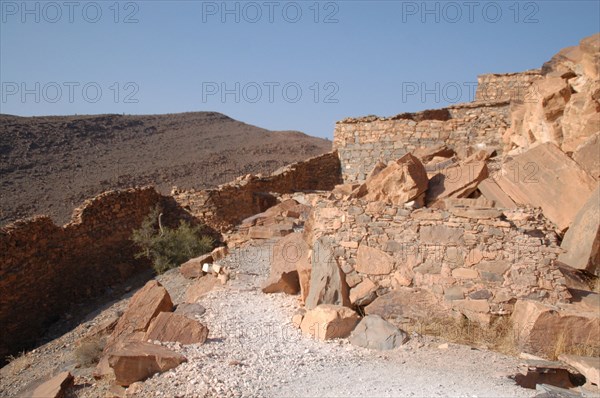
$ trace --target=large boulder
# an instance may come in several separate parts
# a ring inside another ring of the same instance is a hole
[[[309,248],[302,236],[302,233],[297,232],[289,235],[280,240],[274,245],[270,274],[262,289],[263,293],[277,293],[281,292],[289,294],[297,294],[300,290],[299,276],[297,268],[299,262],[308,262],[307,257]]]
[[[559,355],[559,359],[579,371],[582,375],[586,377],[586,380],[596,385],[596,386],[600,386],[600,357],[588,357],[572,355],[562,354]]]
[[[191,285],[190,285],[186,291],[184,301],[187,303],[196,303],[198,299],[213,289],[217,285],[219,284],[219,279],[211,274],[207,274],[207,275],[199,279]]]
[[[118,385],[127,386],[135,382],[144,380],[156,373],[161,373],[176,367],[187,360],[183,355],[158,345],[144,342],[130,342],[109,355],[109,364],[113,368],[116,379],[115,381]]]
[[[597,133],[591,136],[578,147],[573,154],[573,159],[589,174],[597,180],[600,180],[600,133]]]
[[[359,317],[354,311],[349,308],[337,305],[321,304],[315,308],[306,312],[300,326],[303,334],[311,336],[316,339],[325,340],[348,337],[359,321]]]
[[[283,223],[281,224],[274,224],[262,226],[254,226],[249,229],[248,234],[248,239],[268,239],[279,238],[287,235],[293,232],[293,224],[289,223]]]
[[[202,269],[204,264],[212,264],[214,259],[213,260],[212,252],[189,260],[184,263],[180,266],[180,273],[186,278],[191,279],[203,277],[204,273]]]
[[[207,339],[209,331],[207,327],[198,321],[191,319],[181,314],[162,312],[152,321],[145,335],[144,340],[157,340],[163,342],[178,342],[184,344],[203,344]]]
[[[427,174],[423,165],[420,160],[411,154],[407,154],[395,162],[390,162],[387,166],[377,173],[372,173],[362,185],[354,192],[353,197],[363,197],[368,201],[382,201],[397,205],[402,205],[417,198],[426,191],[428,182]]]
[[[66,396],[66,390],[72,386],[74,382],[74,378],[70,372],[61,372],[59,374],[44,382],[34,389],[30,396],[32,398],[62,398]]]
[[[117,340],[122,339],[140,332],[145,333],[153,319],[161,312],[172,312],[174,308],[173,303],[169,294],[165,288],[156,280],[151,280],[140,290],[133,295],[126,310],[119,320],[114,330],[109,339],[109,344]]]
[[[570,225],[579,210],[584,204],[596,187],[597,182],[575,162],[554,145],[546,142],[516,157],[502,166],[502,172],[495,178],[498,184],[516,203],[537,207],[541,207],[545,217],[557,225],[559,229],[564,230]]]
[[[429,205],[446,198],[466,198],[477,189],[479,183],[489,176],[484,154],[478,152],[460,163],[446,168],[442,169],[429,180],[426,197],[426,203]]]
[[[597,310],[591,310],[582,305],[576,304],[564,304],[559,307],[528,300],[518,300],[515,304],[513,313],[511,317],[516,342],[521,351],[553,359],[562,352],[577,349],[588,349],[596,350],[600,348],[600,315]]]
[[[109,365],[108,359],[110,354],[116,350],[123,347],[127,342],[143,340],[145,334],[152,320],[161,312],[169,312],[173,311],[173,304],[169,294],[165,288],[156,280],[151,280],[145,286],[133,295],[126,310],[117,323],[111,335],[109,336],[101,358],[94,373],[94,377],[99,378],[110,375],[113,373]]]
[[[600,185],[593,193],[577,214],[571,226],[565,234],[561,247],[566,251],[559,255],[559,260],[573,268],[588,271],[596,275],[600,276]]]
[[[372,275],[387,275],[392,271],[394,262],[392,257],[388,254],[376,248],[370,247],[363,243],[359,245],[355,269],[357,272]]]
[[[346,306],[350,306],[349,293],[349,289],[345,279],[345,275],[339,266],[333,254],[333,239],[329,237],[320,237],[314,242],[312,253],[312,267],[309,292],[305,303],[306,309],[312,309],[321,304],[332,304]]]
[[[349,338],[349,343],[359,346],[371,349],[380,350],[390,350],[398,347],[408,340],[408,335],[379,316],[375,315],[368,315],[363,318],[351,334]]]

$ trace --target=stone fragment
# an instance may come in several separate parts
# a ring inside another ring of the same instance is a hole
[[[216,286],[219,281],[218,278],[212,275],[207,275],[195,281],[192,285],[190,285],[186,291],[184,301],[187,303],[196,303],[199,298],[210,291]]]
[[[192,279],[202,277],[204,274],[203,268],[204,264],[213,264],[213,258],[211,253],[209,253],[189,260],[180,266],[180,272],[185,278]]]
[[[302,233],[297,232],[286,236],[275,244],[273,248],[273,257],[272,257],[270,274],[262,289],[263,293],[276,293],[297,294],[300,290],[299,276],[297,269],[299,262],[307,262],[307,257],[309,248],[302,236]]]
[[[578,147],[573,154],[573,159],[589,174],[597,180],[600,180],[600,133],[596,133],[590,137]]]
[[[176,367],[180,364],[187,361],[185,357],[178,353],[158,345],[144,342],[131,342],[109,355],[109,364],[114,370],[117,385],[128,386],[135,382],[144,380],[156,373],[161,373]]]
[[[186,302],[178,304],[174,312],[177,314],[183,315],[189,318],[193,319],[197,316],[203,315],[206,311],[205,307],[198,303],[187,303]]]
[[[444,144],[437,145],[429,146],[417,148],[412,154],[419,159],[424,163],[428,163],[436,157],[445,158],[450,158],[454,156],[455,152]]]
[[[358,249],[355,270],[360,273],[371,275],[387,275],[393,270],[393,258],[386,253],[376,248],[370,247],[364,244],[361,244]]]
[[[207,327],[198,321],[191,319],[181,314],[173,313],[161,312],[151,323],[146,333],[144,340],[157,340],[163,342],[178,342],[182,344],[203,344],[207,339],[209,331]]]
[[[274,224],[266,226],[254,226],[249,229],[248,234],[248,239],[269,239],[282,237],[287,235],[293,232],[293,224],[283,223],[285,224]]]
[[[173,304],[170,296],[166,289],[156,280],[151,280],[140,290],[132,297],[126,311],[122,315],[108,341],[107,347],[117,340],[125,338],[136,333],[145,333],[153,319],[161,312],[169,312],[173,311]]]
[[[586,377],[586,380],[600,387],[600,357],[588,357],[564,354],[559,355],[559,359],[569,365],[578,370],[582,375]]]
[[[386,167],[378,173],[370,177],[353,193],[352,197],[363,198],[368,201],[382,201],[396,205],[402,205],[419,197],[427,189],[428,179],[423,165],[417,158],[410,154],[407,154],[395,162],[392,162]]]
[[[517,300],[511,319],[517,344],[522,351],[548,358],[553,358],[559,353],[577,348],[581,349],[586,347],[593,350],[600,348],[600,314],[596,311],[588,311],[585,306],[575,304],[563,304],[558,307],[531,300]]]
[[[360,306],[367,305],[374,300],[376,296],[375,293],[377,286],[375,283],[368,278],[365,278],[357,285],[350,290],[350,296],[349,296],[351,304]]]
[[[377,315],[368,315],[363,318],[352,332],[349,338],[350,343],[361,347],[378,350],[391,350],[396,348],[408,341],[408,336],[407,334]]]
[[[576,215],[571,226],[567,231],[561,244],[561,248],[566,251],[558,256],[558,260],[576,269],[585,270],[600,277],[600,185],[592,194]]]
[[[335,260],[333,253],[333,240],[329,237],[321,237],[313,244],[312,257],[311,261],[312,263],[310,286],[305,305],[307,309],[312,309],[321,304],[334,304],[338,305],[349,306],[350,304],[348,287],[345,280],[345,275]]]
[[[74,378],[70,372],[62,372],[35,388],[31,395],[31,398],[61,398],[65,397],[66,390],[72,386],[74,382]]]
[[[432,177],[429,182],[426,195],[426,202],[428,206],[439,200],[447,198],[466,198],[477,189],[479,183],[488,177],[488,170],[485,161],[477,160],[477,153],[459,164],[440,170],[439,173]]]
[[[433,225],[431,226],[422,226],[419,230],[419,239],[422,244],[433,245],[463,244],[464,229],[450,227],[446,225]]]
[[[497,183],[516,203],[537,207],[541,207],[545,216],[562,230],[570,226],[578,211],[585,203],[596,187],[597,182],[578,165],[557,147],[550,143],[545,143],[513,158],[513,160],[503,165],[501,174],[497,176]]]
[[[479,183],[478,188],[484,197],[493,202],[495,207],[499,208],[510,209],[514,209],[517,207],[515,203],[498,185],[493,178],[489,177]]]
[[[301,323],[302,334],[311,336],[316,339],[321,340],[327,340],[337,338],[343,338],[348,337],[359,321],[359,317],[354,311],[349,308],[337,305],[325,304],[321,304],[316,307],[307,311]]]

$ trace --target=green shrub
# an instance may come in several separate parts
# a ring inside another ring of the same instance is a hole
[[[160,226],[160,210],[157,206],[144,220],[140,228],[133,231],[131,240],[140,247],[141,251],[136,254],[136,258],[146,257],[151,260],[154,270],[159,274],[163,273],[172,268],[176,267],[191,258],[196,257],[208,252],[212,249],[214,242],[211,237],[201,235],[202,226],[192,226],[188,223],[182,221],[179,227],[176,229]]]

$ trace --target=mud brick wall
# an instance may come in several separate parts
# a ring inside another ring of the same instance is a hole
[[[307,241],[312,243],[321,236],[331,236],[335,242],[334,255],[351,289],[367,278],[376,284],[378,296],[399,286],[427,289],[438,297],[441,304],[461,312],[474,321],[487,322],[493,314],[511,314],[515,299],[526,298],[550,303],[567,302],[571,297],[565,285],[564,277],[554,264],[560,250],[555,233],[536,210],[520,209],[501,217],[485,218],[478,211],[469,216],[458,216],[444,210],[421,209],[413,211],[379,202],[368,203],[362,200],[342,201],[321,199],[313,209],[305,231]],[[383,275],[369,274],[361,266],[362,272],[357,271],[357,253],[362,245],[377,249],[371,264],[380,264],[390,259],[393,264],[391,271]]]
[[[420,147],[446,144],[458,153],[465,151],[468,147],[482,146],[502,149],[502,136],[510,124],[510,103],[505,101],[495,102],[462,104],[440,110],[398,115],[390,118],[382,118],[373,116],[355,119],[347,119],[336,123],[334,134],[334,147],[339,153],[344,182],[362,182],[378,161],[390,162]]]
[[[152,187],[108,192],[87,201],[75,211],[71,222],[63,226],[56,226],[50,218],[43,216],[15,222],[0,229],[0,359],[30,347],[50,323],[54,321],[72,305],[93,297],[101,293],[112,284],[123,280],[137,272],[148,267],[148,263],[134,258],[135,249],[129,240],[132,230],[139,227],[143,219],[156,204],[165,200]]]
[[[267,177],[261,177],[248,175],[237,179],[231,183],[222,185],[217,188],[199,191],[174,192],[174,199],[194,216],[202,220],[209,226],[219,231],[226,231],[250,216],[264,211],[276,203],[276,198],[269,193],[283,194],[302,191],[325,190],[331,190],[336,185],[341,183],[340,161],[336,152],[332,152],[284,167]]]
[[[475,96],[475,101],[496,101],[501,100],[505,101],[520,102],[532,101],[536,102],[540,100],[537,94],[537,87],[536,82],[543,77],[540,69],[536,69],[518,73],[498,74],[486,74],[478,76],[478,84]]]

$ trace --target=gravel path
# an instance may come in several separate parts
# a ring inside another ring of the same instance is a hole
[[[232,281],[198,300],[206,309],[206,313],[198,318],[210,328],[209,340],[203,345],[184,346],[169,343],[164,345],[182,352],[189,361],[166,373],[152,377],[139,387],[138,396],[161,397],[278,397],[287,396],[367,397],[442,396],[487,397],[533,397],[537,392],[518,387],[506,376],[516,373],[519,360],[491,352],[475,350],[464,346],[450,344],[448,349],[437,348],[441,341],[422,336],[413,336],[409,343],[396,350],[385,352],[372,351],[350,345],[346,340],[320,342],[304,336],[290,322],[293,313],[300,307],[298,297],[279,294],[266,295],[259,289],[269,270],[269,258],[273,241],[236,250],[221,262],[233,272]]]

